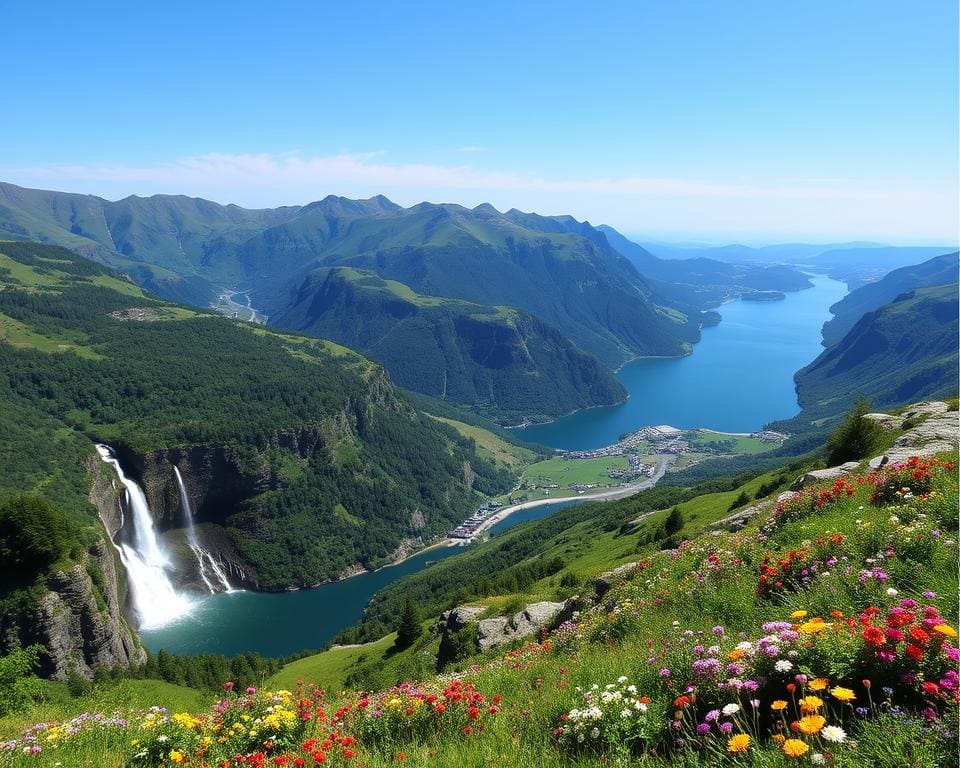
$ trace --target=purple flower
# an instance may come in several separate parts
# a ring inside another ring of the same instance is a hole
[[[725,629],[721,626],[717,625],[712,628],[712,631],[714,634],[721,635],[725,634]]]
[[[734,727],[732,722],[724,722],[719,725],[720,731],[726,734],[731,733]]]
[[[666,678],[670,677],[671,671],[667,668],[661,668],[659,671],[659,675],[662,677]]]
[[[708,734],[711,730],[711,725],[705,722],[697,725],[696,731],[698,735],[704,735]]]
[[[931,591],[927,590],[929,591],[924,591],[922,594],[925,599],[934,599],[938,596],[935,592]]]
[[[705,714],[704,719],[708,723],[716,721],[720,715],[720,710],[714,709],[709,711]]]

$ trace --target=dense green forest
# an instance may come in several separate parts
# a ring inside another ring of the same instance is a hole
[[[108,442],[134,458],[161,449],[191,446],[228,446],[250,476],[271,475],[270,483],[218,519],[265,587],[309,583],[332,577],[354,563],[379,565],[407,535],[438,535],[462,518],[483,495],[510,488],[513,477],[476,453],[472,442],[447,426],[416,411],[372,362],[331,343],[271,332],[154,299],[108,271],[58,247],[4,243],[0,249],[0,355],[0,455],[6,468],[0,481],[0,498],[24,492],[38,493],[78,520],[93,520],[86,496],[91,482],[83,463],[93,452],[92,440]],[[270,443],[278,430],[312,427],[324,434],[323,444],[307,457],[296,457]],[[410,524],[415,511],[422,524]]]

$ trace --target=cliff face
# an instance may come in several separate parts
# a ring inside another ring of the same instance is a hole
[[[43,645],[47,652],[41,659],[40,675],[63,681],[73,672],[90,679],[97,667],[141,665],[146,661],[146,654],[136,634],[124,618],[123,611],[126,595],[126,587],[113,548],[104,534],[84,555],[83,561],[70,568],[57,570],[48,575],[45,583],[46,591],[33,607],[15,616],[8,616],[0,620],[0,653],[37,643]],[[95,505],[107,531],[111,534],[120,528],[119,494],[109,475],[101,471],[103,464],[92,457],[87,465],[92,477],[90,500]]]

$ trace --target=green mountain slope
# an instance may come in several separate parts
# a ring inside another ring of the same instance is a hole
[[[864,285],[850,293],[830,308],[834,317],[823,325],[823,343],[826,348],[839,342],[853,327],[862,316],[892,301],[902,293],[919,288],[948,284],[956,280],[958,276],[958,253],[939,255],[922,263],[894,270],[875,282]]]
[[[462,519],[482,494],[497,493],[512,485],[511,473],[478,454],[472,441],[449,427],[414,410],[386,378],[380,366],[329,342],[273,332],[160,301],[114,274],[59,247],[0,242],[0,454],[6,468],[0,481],[0,500],[21,492],[39,493],[89,527],[95,520],[87,500],[91,482],[83,464],[96,456],[92,440],[108,442],[143,485],[160,528],[176,546],[182,526],[172,468],[177,463],[196,502],[197,520],[223,557],[247,568],[249,585],[267,589],[316,583],[358,566],[382,565],[406,539],[430,539]]]
[[[314,270],[302,283],[293,302],[271,319],[276,326],[332,340],[363,352],[384,365],[398,385],[513,422],[526,418],[555,417],[583,407],[619,402],[627,395],[617,379],[593,357],[576,348],[563,334],[530,314],[502,306],[492,307],[459,300],[418,295],[401,283],[383,279],[373,273],[344,267]]]
[[[795,375],[799,402],[803,410],[793,421],[800,425],[824,418],[831,419],[846,411],[858,395],[865,397],[876,407],[885,409],[922,399],[956,394],[957,388],[958,346],[958,284],[918,289],[908,293],[862,317],[841,341],[823,352],[809,365]]]

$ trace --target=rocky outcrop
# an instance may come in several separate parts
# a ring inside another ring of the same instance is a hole
[[[48,576],[46,582],[47,591],[33,608],[26,610],[15,619],[5,618],[0,639],[0,651],[5,652],[37,643],[43,645],[46,652],[41,658],[40,675],[51,679],[64,680],[73,673],[91,679],[96,668],[145,664],[146,654],[135,633],[123,617],[120,581],[113,548],[102,539],[89,549],[83,564],[77,564],[68,570],[58,570]]]
[[[495,647],[534,635],[541,629],[548,627],[564,608],[564,603],[544,601],[528,605],[522,610],[511,617],[503,616],[485,619],[478,622],[478,642],[481,652]]]
[[[710,524],[710,527],[718,529],[724,529],[732,531],[739,530],[746,526],[747,522],[760,513],[769,509],[773,503],[769,501],[765,501],[758,504],[750,506],[740,509],[725,517]]]
[[[625,580],[631,574],[640,566],[640,562],[629,562],[621,565],[613,569],[599,575],[595,580],[595,591],[598,598],[602,597],[614,586],[618,583]]]
[[[844,477],[857,469],[860,463],[856,461],[851,461],[838,466],[817,470],[813,470],[805,473],[796,479],[790,486],[790,491],[798,491],[810,486]]]
[[[904,424],[922,418],[920,423],[906,431],[896,439],[892,448],[882,454],[871,459],[869,465],[873,470],[891,463],[904,462],[913,456],[925,456],[957,450],[960,433],[960,414],[956,411],[950,411],[948,404],[941,402],[924,402],[910,407],[904,413]]]

